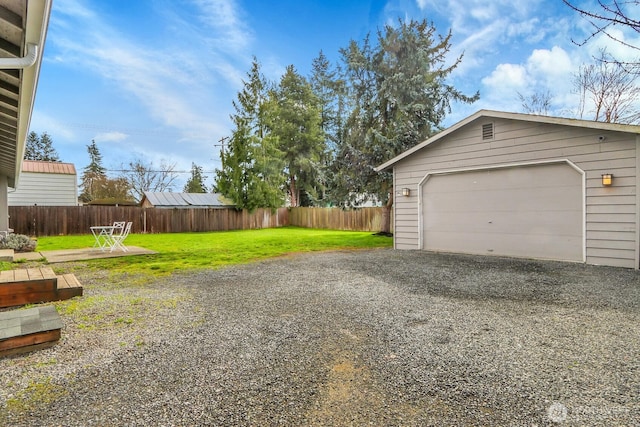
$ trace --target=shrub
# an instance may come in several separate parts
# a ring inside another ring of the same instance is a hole
[[[29,238],[28,236],[20,234],[9,234],[9,235],[0,237],[0,249],[12,249],[18,252],[30,252],[34,251],[37,245],[37,241]]]

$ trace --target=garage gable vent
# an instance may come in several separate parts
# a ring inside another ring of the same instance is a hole
[[[482,127],[482,140],[490,140],[494,138],[494,128],[493,123],[489,123],[487,124],[483,124]]]

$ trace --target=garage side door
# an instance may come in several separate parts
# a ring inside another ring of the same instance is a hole
[[[574,261],[583,261],[583,205],[582,174],[566,163],[554,163],[544,165],[524,166],[443,174],[430,176],[422,187],[423,215],[423,248],[428,250]]]

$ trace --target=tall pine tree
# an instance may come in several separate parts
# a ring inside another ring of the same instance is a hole
[[[324,150],[324,139],[321,127],[321,112],[320,103],[306,79],[296,72],[294,67],[290,64],[281,79],[279,86],[271,92],[266,115],[270,133],[276,140],[284,162],[288,193],[291,206],[295,207],[300,205],[302,191],[313,198],[317,198],[320,183],[318,179],[321,169],[321,161]]]
[[[32,130],[28,135],[26,142],[24,159],[28,160],[60,162],[59,156],[53,145],[53,141],[46,131],[39,135]]]
[[[461,61],[461,55],[449,65],[445,64],[450,48],[451,33],[443,37],[436,34],[436,28],[424,21],[412,21],[399,21],[397,27],[388,25],[378,32],[376,46],[371,46],[368,36],[362,45],[352,41],[347,49],[341,51],[344,68],[344,78],[347,83],[351,110],[344,140],[338,150],[337,174],[341,177],[339,196],[352,202],[371,197],[382,203],[386,213],[382,231],[389,232],[390,218],[389,214],[393,201],[392,176],[390,172],[376,172],[374,168],[422,141],[441,129],[441,125],[453,101],[469,103],[478,99],[479,95],[466,96],[445,81]]]
[[[192,163],[191,172],[191,176],[187,181],[184,187],[183,191],[186,193],[205,193],[208,191],[204,181],[208,178],[204,175],[202,167]]]
[[[231,117],[235,126],[227,147],[221,148],[221,169],[216,169],[216,190],[232,201],[237,208],[252,211],[258,208],[270,208],[274,209],[283,205],[281,162],[279,154],[272,138],[268,135],[264,121],[263,108],[268,89],[266,81],[260,71],[260,64],[254,56],[251,69],[247,74],[248,78],[233,104],[235,112]]]
[[[314,92],[319,100],[321,112],[321,126],[325,147],[320,161],[321,165],[318,178],[320,183],[324,190],[318,197],[317,204],[328,205],[331,198],[330,193],[333,186],[332,182],[334,178],[331,167],[335,160],[336,150],[341,143],[344,132],[344,127],[346,111],[346,101],[344,81],[339,78],[338,70],[334,69],[324,53],[320,51],[318,56],[312,62],[312,69],[309,81]]]
[[[107,179],[106,174],[106,169],[102,164],[102,156],[94,139],[87,147],[87,151],[91,162],[84,169],[81,178],[81,193],[80,198],[84,203],[89,202],[99,197],[103,186]]]

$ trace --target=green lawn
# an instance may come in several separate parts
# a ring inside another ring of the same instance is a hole
[[[89,261],[88,266],[103,269],[108,269],[113,273],[139,273],[157,276],[179,271],[218,268],[222,266],[244,263],[301,252],[336,250],[347,250],[388,247],[392,247],[392,238],[374,235],[370,232],[355,232],[286,227],[282,228],[221,232],[146,234],[130,234],[124,244],[142,247],[159,252],[155,255],[132,256]],[[86,248],[93,246],[93,235],[82,236],[39,237],[37,250],[42,251],[64,249]]]

